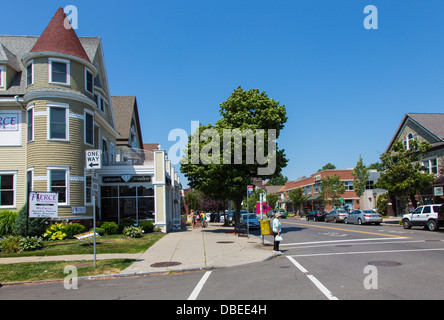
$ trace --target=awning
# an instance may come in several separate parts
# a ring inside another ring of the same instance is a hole
[[[307,198],[306,201],[316,201],[321,199],[321,197],[322,199],[321,194],[316,194],[314,195],[313,195]]]

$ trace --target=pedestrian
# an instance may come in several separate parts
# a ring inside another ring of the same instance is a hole
[[[191,221],[192,229],[196,228],[195,227],[195,214],[193,210],[192,209],[190,213],[191,217]]]
[[[279,249],[279,245],[280,241],[276,241],[276,236],[281,235],[281,223],[279,219],[282,216],[278,213],[276,213],[274,217],[272,229],[274,236],[274,247],[273,252],[280,253]]]

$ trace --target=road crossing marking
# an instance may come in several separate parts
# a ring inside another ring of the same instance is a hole
[[[187,300],[196,300],[205,283],[209,277],[211,275],[212,271],[207,271],[203,276],[199,282],[196,286],[191,294],[188,298]]]
[[[310,274],[306,274],[307,276],[314,285],[330,300],[340,300],[335,296],[333,296],[333,295],[330,290],[329,290],[314,276]],[[304,273],[308,273],[308,270],[306,269],[300,264],[291,256],[286,256],[300,271]]]
[[[434,248],[430,249],[417,249],[395,250],[373,251],[348,252],[324,253],[310,254],[290,255],[293,257],[306,257],[323,256],[344,255],[364,254],[381,253],[395,253],[410,252],[414,252],[435,251],[444,251],[444,248]]]
[[[295,246],[313,244],[320,244],[331,243],[346,242],[350,242],[369,241],[375,241],[388,240],[385,238],[364,238],[362,239],[353,239],[337,240],[319,241],[309,242],[289,243],[283,243],[279,245],[282,246]],[[409,238],[403,237],[398,237],[393,240],[397,240],[407,239]]]
[[[395,235],[390,235],[386,234],[378,233],[363,231],[348,229],[336,228],[334,227],[320,226],[309,224],[297,223],[293,222],[289,222],[286,221],[283,223],[287,224],[302,225],[300,226],[322,228],[327,229],[344,231],[358,233],[369,234],[383,236],[387,237],[402,238],[410,238],[408,237],[403,237]]]

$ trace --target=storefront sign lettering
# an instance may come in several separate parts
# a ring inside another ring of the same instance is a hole
[[[102,178],[102,182],[105,183],[123,183],[127,182],[132,183],[142,183],[151,182],[152,176],[131,176],[125,175],[127,176],[105,176]]]
[[[17,131],[18,129],[18,114],[14,113],[8,114],[10,113],[1,113],[0,116],[0,131]]]

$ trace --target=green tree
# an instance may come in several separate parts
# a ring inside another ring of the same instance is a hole
[[[279,200],[279,196],[274,193],[269,193],[271,194],[267,194],[266,199],[268,204],[272,209],[273,210],[275,209],[277,201]]]
[[[282,169],[287,163],[284,150],[279,148],[276,142],[287,119],[285,106],[267,96],[265,92],[259,92],[258,88],[245,91],[239,86],[227,100],[220,105],[220,113],[222,117],[215,125],[199,126],[198,130],[189,137],[185,158],[181,160],[181,171],[189,181],[190,187],[198,189],[213,198],[221,200],[228,199],[234,201],[236,210],[234,217],[235,221],[239,223],[241,203],[247,189],[247,185],[251,184],[254,177],[258,177],[265,180],[278,177]]]
[[[386,189],[391,197],[396,196],[401,197],[404,201],[406,213],[408,213],[408,197],[416,208],[415,194],[431,186],[435,179],[434,175],[426,172],[426,168],[422,165],[421,161],[425,156],[431,147],[430,143],[424,142],[419,143],[416,139],[409,142],[409,149],[407,149],[401,141],[397,140],[394,142],[391,150],[381,155],[380,160],[385,168],[385,172],[381,176],[376,184],[377,188]]]
[[[332,170],[336,169],[336,166],[334,164],[328,163],[325,165],[320,169],[317,171],[320,172],[326,170]]]
[[[267,187],[268,185],[272,186],[276,186],[283,185],[288,181],[288,177],[284,176],[281,172],[277,177],[269,179],[268,182]]]
[[[301,209],[302,212],[302,208],[301,207],[303,203],[307,198],[307,196],[305,196],[302,188],[296,188],[296,189],[289,190],[287,194],[291,201],[292,201],[293,207],[294,210]]]
[[[365,187],[368,181],[369,176],[369,172],[367,167],[363,164],[363,161],[361,155],[360,155],[357,163],[355,167],[352,172],[353,178],[354,176],[353,187],[355,192],[358,197],[360,197],[364,194],[365,190]]]
[[[338,175],[334,174],[333,175],[329,175],[321,179],[322,181],[322,188],[321,195],[323,200],[334,206],[339,205],[339,199],[345,191],[345,187],[343,181],[341,181]]]

